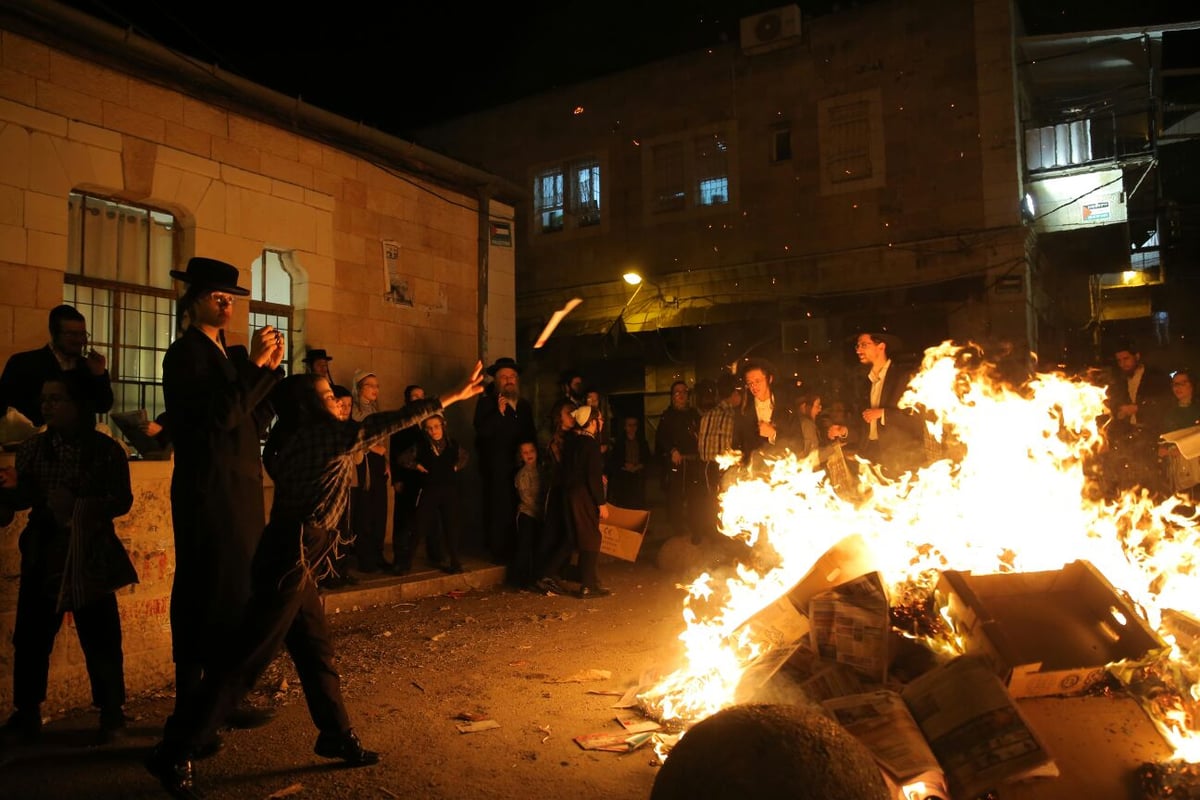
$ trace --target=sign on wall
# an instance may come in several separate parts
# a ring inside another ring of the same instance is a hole
[[[400,274],[400,246],[397,241],[382,239],[384,271],[385,302],[395,305],[412,307],[414,304],[408,280]]]

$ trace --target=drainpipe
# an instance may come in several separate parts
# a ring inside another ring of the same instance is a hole
[[[485,366],[491,362],[488,345],[489,275],[490,240],[490,194],[487,187],[481,187],[478,192],[478,266],[477,285],[478,289],[477,314],[478,353]]]

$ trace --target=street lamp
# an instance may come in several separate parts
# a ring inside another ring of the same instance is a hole
[[[610,337],[617,325],[621,323],[624,314],[632,302],[637,296],[643,284],[643,278],[637,271],[627,271],[621,276],[625,283],[635,287],[634,291],[626,301],[618,314],[606,332],[605,336]]]

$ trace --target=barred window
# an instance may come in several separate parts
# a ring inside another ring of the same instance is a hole
[[[729,202],[728,185],[728,167],[727,162],[728,144],[720,131],[696,137],[694,141],[694,167],[696,178],[696,202],[700,205],[720,205]]]
[[[68,252],[62,300],[76,307],[87,319],[91,346],[106,352],[114,393],[114,412],[144,408],[151,419],[163,410],[161,359],[176,334],[175,294],[169,272],[177,261],[179,242],[177,221],[171,213],[80,192],[69,193]]]
[[[602,165],[599,158],[589,156],[544,166],[535,173],[533,178],[534,234],[553,233],[600,225],[602,221],[602,186],[601,179]]]
[[[674,140],[654,145],[651,150],[652,168],[652,209],[657,212],[681,210],[686,206],[686,184],[683,141]]]
[[[253,262],[251,269],[251,291],[249,307],[249,327],[252,332],[269,325],[283,333],[288,351],[285,355],[283,364],[288,365],[292,364],[293,344],[292,340],[293,312],[292,276],[295,271],[292,265],[292,253],[264,248],[260,257]]]

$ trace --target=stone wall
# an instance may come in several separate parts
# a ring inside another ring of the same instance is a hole
[[[13,353],[42,346],[47,340],[47,313],[61,301],[68,254],[68,193],[80,190],[173,213],[182,226],[179,266],[197,254],[237,264],[247,286],[252,262],[267,248],[289,253],[293,274],[293,370],[309,344],[334,354],[335,379],[348,383],[355,369],[374,370],[381,380],[383,408],[399,407],[404,385],[418,382],[434,393],[456,385],[481,354],[510,355],[515,351],[513,248],[488,246],[488,298],[480,303],[480,244],[491,220],[512,221],[513,207],[491,200],[482,221],[478,194],[437,185],[299,131],[298,124],[271,125],[160,85],[154,75],[128,73],[99,65],[22,35],[0,32],[0,364]],[[132,694],[171,683],[168,602],[173,567],[168,463],[133,463],[134,509],[116,524],[141,576],[141,583],[120,592],[128,689]],[[11,701],[11,636],[19,571],[19,519],[0,532],[0,709]],[[91,701],[81,653],[69,617],[53,654],[49,709],[87,705]],[[399,242],[401,270],[409,283],[411,307],[385,302],[383,240]],[[471,408],[455,407],[450,414],[451,431],[469,444]],[[249,323],[245,305],[239,304],[228,340],[245,343]],[[468,521],[478,513],[473,502],[465,504]]]

